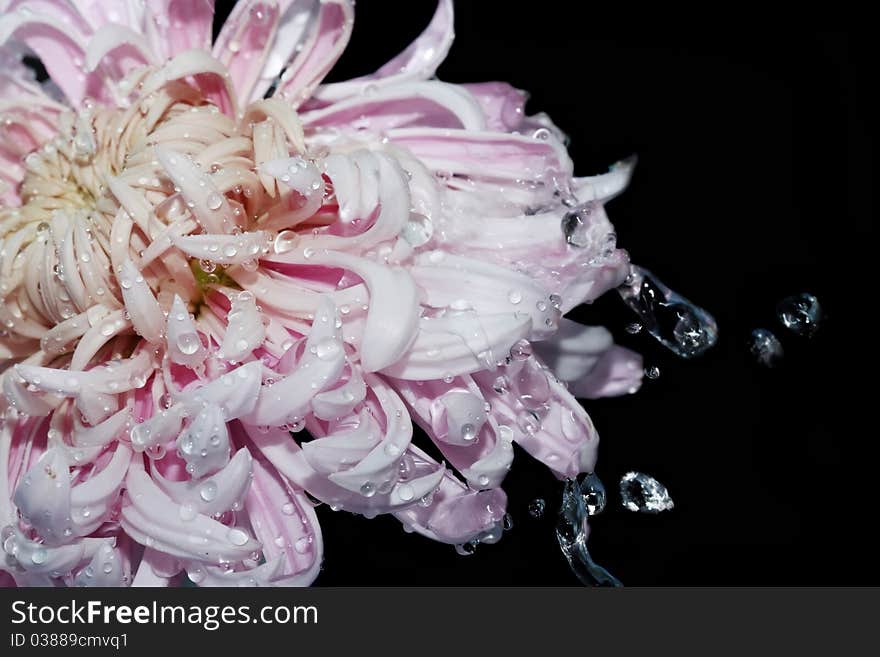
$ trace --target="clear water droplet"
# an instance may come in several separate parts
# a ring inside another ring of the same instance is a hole
[[[192,332],[187,332],[179,335],[176,341],[177,347],[180,352],[185,355],[192,355],[197,351],[201,345],[200,339],[196,333]]]
[[[414,491],[412,487],[408,484],[403,484],[398,487],[397,491],[398,495],[402,501],[411,501],[414,497]]]
[[[647,378],[654,380],[658,379],[661,373],[659,366],[653,365],[655,366],[650,366],[645,368],[644,373]]]
[[[784,350],[779,340],[771,331],[759,328],[752,331],[751,335],[749,348],[751,353],[760,364],[769,367],[775,367],[784,356]]]
[[[648,270],[633,266],[630,279],[618,289],[624,301],[638,316],[645,329],[661,343],[681,358],[692,358],[702,354],[716,343],[718,335],[717,324],[711,315],[662,283]]]
[[[627,324],[625,328],[626,332],[631,335],[635,335],[641,332],[643,328],[642,324],[638,322],[632,322]]]
[[[536,519],[542,518],[545,512],[546,507],[546,503],[544,499],[540,498],[536,498],[529,503],[528,507],[528,511],[530,516]]]
[[[242,530],[238,528],[231,528],[227,534],[227,538],[232,545],[241,546],[246,545],[249,539],[247,533]]]
[[[211,502],[216,498],[218,491],[218,485],[213,481],[207,481],[200,487],[199,494],[201,499],[206,502]]]
[[[620,493],[622,506],[629,511],[647,513],[656,513],[673,509],[674,504],[666,488],[654,478],[639,472],[632,471],[625,474],[620,481]]]
[[[590,473],[585,475],[579,484],[584,501],[585,506],[589,515],[596,515],[602,512],[606,505],[607,497],[604,485],[595,473]]]
[[[798,295],[787,297],[777,304],[777,316],[784,326],[796,334],[806,337],[812,337],[819,328],[823,315],[822,309],[817,298],[809,293],[803,293]]]
[[[222,196],[217,193],[212,193],[207,196],[206,203],[207,207],[211,210],[218,210],[222,206],[223,200]]]
[[[410,219],[401,231],[401,235],[406,242],[415,247],[421,246],[429,242],[433,234],[433,224],[429,218],[421,214],[411,212]]]

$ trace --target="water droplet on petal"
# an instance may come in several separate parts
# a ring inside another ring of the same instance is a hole
[[[222,206],[223,200],[222,196],[217,193],[212,193],[207,196],[206,203],[207,207],[211,210],[218,210]]]
[[[397,491],[399,496],[402,501],[411,501],[414,497],[414,491],[412,487],[408,484],[403,484],[399,486]]]
[[[231,528],[227,534],[227,538],[232,545],[241,546],[247,544],[249,538],[246,532],[238,528]]]
[[[218,490],[217,484],[213,481],[207,481],[200,487],[199,494],[202,500],[206,502],[211,502],[216,498]]]

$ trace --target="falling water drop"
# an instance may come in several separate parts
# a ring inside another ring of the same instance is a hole
[[[620,492],[622,506],[629,511],[647,513],[657,513],[673,509],[674,504],[666,488],[658,481],[652,477],[639,472],[632,471],[625,474],[620,481]]]
[[[750,343],[750,351],[757,361],[762,365],[769,367],[775,367],[782,358],[784,354],[783,348],[779,340],[771,331],[759,328],[752,331]]]
[[[822,309],[817,298],[809,293],[803,293],[798,295],[787,297],[777,304],[777,316],[784,326],[796,334],[806,337],[812,337],[819,328],[823,316]]]
[[[529,503],[528,510],[529,514],[534,518],[538,519],[543,517],[546,507],[546,503],[544,499],[540,498],[536,498]]]
[[[584,501],[585,506],[589,515],[596,515],[602,512],[606,505],[606,501],[607,497],[604,485],[595,473],[588,473],[579,484]]]
[[[662,344],[682,358],[692,358],[702,354],[716,343],[718,334],[716,322],[710,314],[666,286],[647,270],[633,265],[631,276],[618,290],[625,302],[638,316],[645,329]]]

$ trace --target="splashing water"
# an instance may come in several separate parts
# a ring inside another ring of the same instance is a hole
[[[784,355],[784,350],[779,340],[771,331],[759,328],[752,331],[750,345],[750,351],[757,361],[762,365],[769,367],[775,367]]]
[[[587,521],[589,513],[582,488],[574,477],[565,481],[556,532],[557,539],[562,551],[574,573],[582,583],[588,586],[608,586],[619,587],[623,584],[605,569],[594,562],[587,548],[587,540],[589,532]]]
[[[622,298],[637,315],[645,330],[679,357],[688,359],[701,355],[716,343],[718,335],[717,323],[712,315],[666,286],[649,271],[634,265],[627,280],[618,290]]]
[[[647,513],[657,513],[673,509],[674,503],[667,490],[661,483],[651,476],[638,472],[628,472],[620,479],[620,493],[622,506],[629,511]]]
[[[809,293],[803,293],[798,295],[788,297],[777,303],[777,316],[784,326],[796,334],[806,337],[812,337],[819,328],[823,315],[822,309],[817,298]]]

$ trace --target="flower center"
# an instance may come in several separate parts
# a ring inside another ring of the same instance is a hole
[[[135,75],[133,100],[118,108],[86,103],[79,112],[60,115],[57,135],[23,160],[26,173],[20,190],[21,206],[0,208],[0,263],[8,263],[9,271],[0,278],[0,328],[6,337],[17,334],[26,339],[38,339],[47,330],[101,305],[110,310],[124,308],[122,266],[128,259],[133,262],[165,310],[176,293],[189,302],[199,302],[205,285],[224,283],[223,270],[209,261],[191,258],[171,247],[174,238],[197,232],[234,234],[246,231],[257,222],[277,216],[283,197],[273,178],[260,174],[258,164],[303,150],[302,130],[293,109],[270,100],[256,101],[234,119],[224,113],[194,85],[170,81],[154,91],[145,92],[154,70],[144,69]],[[253,261],[239,264],[256,266],[256,252]]]

